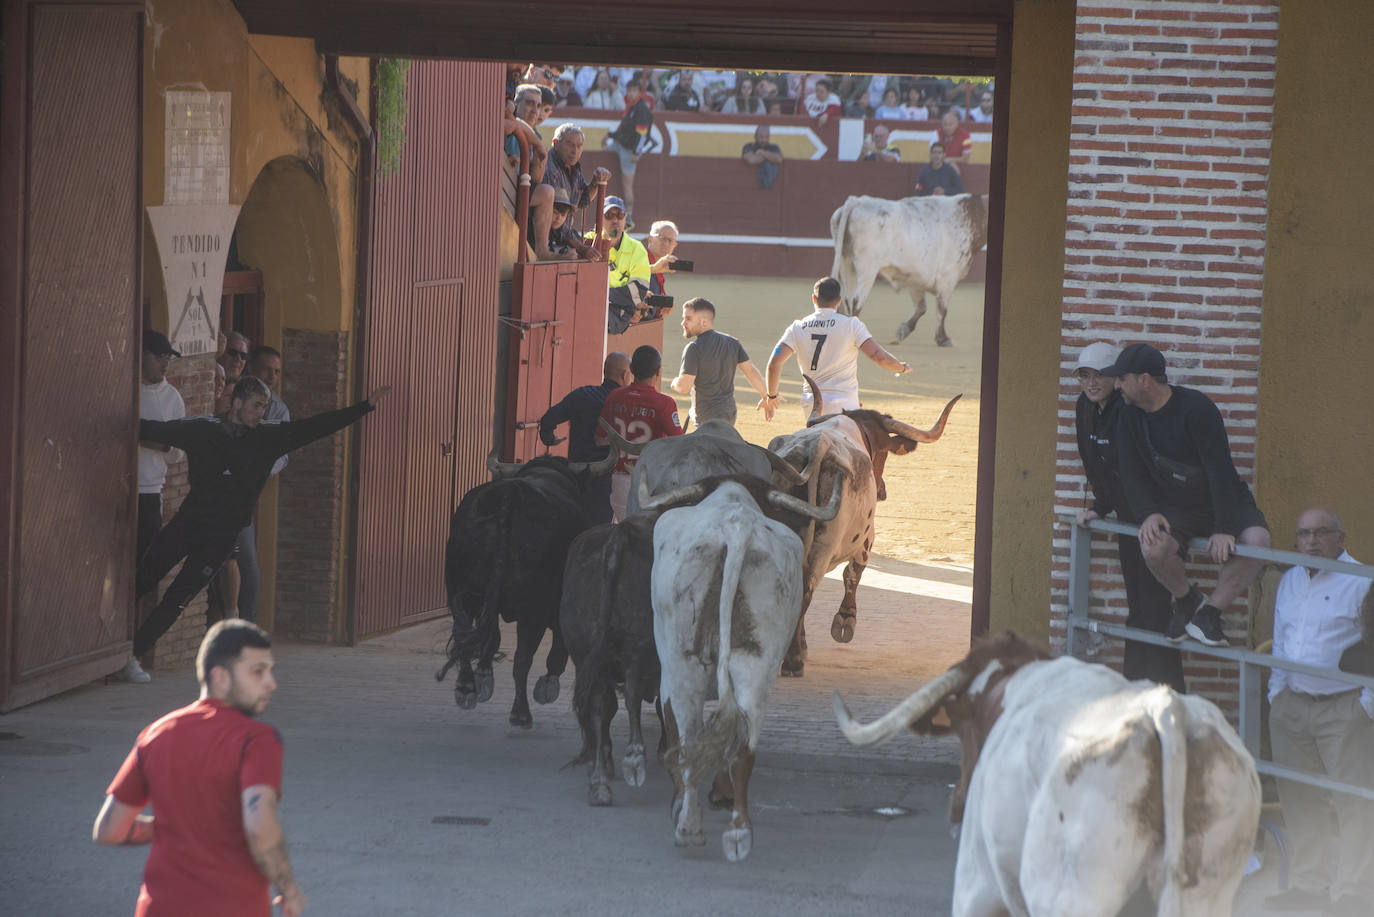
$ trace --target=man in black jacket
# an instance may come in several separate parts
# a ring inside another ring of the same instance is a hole
[[[187,454],[190,490],[179,510],[155,538],[139,563],[136,579],[137,598],[154,591],[163,577],[184,557],[185,563],[151,614],[136,631],[132,657],[123,669],[126,680],[137,682],[149,681],[137,658],[149,652],[225,561],[247,522],[279,456],[343,429],[374,409],[391,388],[383,385],[358,404],[298,421],[262,425],[271,392],[260,379],[245,375],[235,386],[227,418],[198,417],[172,421],[140,421],[139,439],[181,449]]]
[[[1082,390],[1076,405],[1076,427],[1079,452],[1092,493],[1091,506],[1076,515],[1079,526],[1115,512],[1118,522],[1137,522],[1126,501],[1118,466],[1117,422],[1125,406],[1111,379],[1100,372],[1114,365],[1120,349],[1101,341],[1085,346],[1074,369]],[[1118,534],[1116,541],[1128,607],[1126,625],[1163,633],[1172,613],[1171,595],[1147,570],[1137,537]],[[1148,679],[1184,692],[1185,684],[1181,654],[1176,650],[1138,641],[1125,642],[1122,672],[1128,679]]]
[[[1113,378],[1127,406],[1118,425],[1120,473],[1127,503],[1140,523],[1139,540],[1144,559],[1155,578],[1168,589],[1175,603],[1165,635],[1174,643],[1188,636],[1212,646],[1230,645],[1221,625],[1221,615],[1262,572],[1263,561],[1234,554],[1236,543],[1260,547],[1271,545],[1267,522],[1235,468],[1221,414],[1213,402],[1200,391],[1168,383],[1163,355],[1149,344],[1129,344],[1103,375]],[[1189,581],[1184,562],[1190,539],[1208,537],[1208,555],[1220,567],[1216,587],[1207,598]]]

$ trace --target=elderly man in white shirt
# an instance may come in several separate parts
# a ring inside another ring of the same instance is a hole
[[[1337,795],[1297,782],[1279,780],[1278,787],[1292,855],[1291,888],[1266,900],[1269,910],[1316,910],[1335,915],[1368,915],[1374,896],[1374,804],[1355,796]],[[1274,668],[1269,684],[1271,744],[1275,763],[1349,783],[1374,787],[1374,698],[1369,691],[1318,677]],[[1366,577],[1294,566],[1281,578],[1275,598],[1273,656],[1336,670],[1343,651],[1361,639],[1360,606],[1372,584]],[[1327,508],[1312,508],[1297,516],[1296,550],[1311,556],[1357,563],[1345,550],[1340,518]]]

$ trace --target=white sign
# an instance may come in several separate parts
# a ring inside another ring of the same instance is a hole
[[[165,93],[165,168],[164,205],[227,204],[229,199],[231,92],[169,91]]]
[[[237,204],[207,206],[171,206],[149,207],[148,212],[163,269],[169,316],[169,337],[173,346],[184,356],[215,352],[219,322],[223,277],[230,242],[240,208]]]

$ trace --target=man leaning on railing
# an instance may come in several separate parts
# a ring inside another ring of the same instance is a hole
[[[1280,778],[1278,786],[1292,859],[1290,888],[1265,900],[1270,910],[1325,910],[1332,915],[1366,915],[1374,901],[1374,802],[1355,796],[1343,795],[1335,807],[1327,789]],[[1270,730],[1273,763],[1310,773],[1326,775],[1343,783],[1374,787],[1374,692],[1316,676],[1274,668],[1269,678]],[[1363,576],[1294,566],[1283,575],[1277,588],[1274,611],[1272,656],[1334,670],[1350,647],[1362,644],[1361,606],[1370,594],[1371,580]],[[1339,517],[1327,508],[1310,508],[1297,517],[1296,550],[1310,556],[1357,563],[1344,548],[1345,535]]]

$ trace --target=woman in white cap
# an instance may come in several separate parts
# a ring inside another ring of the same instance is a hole
[[[1118,521],[1132,523],[1136,521],[1127,503],[1119,474],[1116,429],[1123,402],[1112,378],[1101,375],[1101,371],[1114,365],[1121,349],[1107,342],[1095,342],[1084,347],[1075,365],[1075,375],[1082,388],[1075,407],[1078,449],[1092,493],[1091,505],[1076,516],[1079,526],[1114,512]],[[1172,596],[1146,568],[1136,537],[1117,535],[1117,545],[1128,604],[1127,625],[1163,633],[1172,613]],[[1128,679],[1149,679],[1183,692],[1185,688],[1181,655],[1178,650],[1129,640],[1124,645],[1123,673]]]

